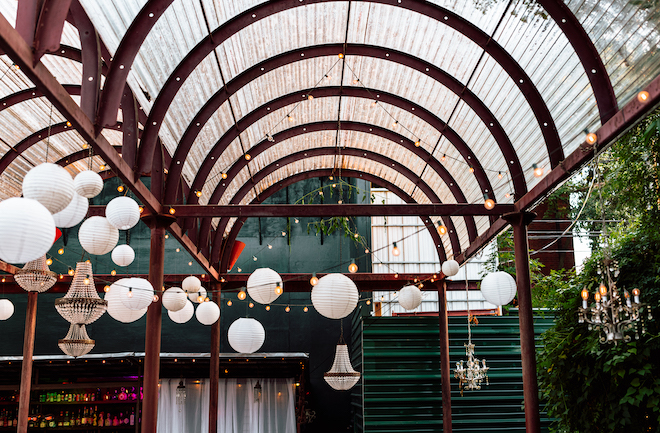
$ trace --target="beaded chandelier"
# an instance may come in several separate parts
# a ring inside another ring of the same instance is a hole
[[[94,284],[91,263],[87,262],[78,262],[72,283],[68,291],[64,297],[60,298],[55,301],[55,307],[63,318],[73,324],[89,324],[97,320],[107,309],[108,302],[99,297]]]
[[[16,282],[25,290],[29,292],[44,292],[53,286],[57,280],[57,274],[49,270],[45,255],[37,259],[29,262],[21,269],[17,271],[14,277]]]
[[[65,354],[74,357],[83,356],[91,351],[95,345],[95,340],[90,339],[86,331],[85,325],[72,323],[65,338],[58,340],[58,345]]]

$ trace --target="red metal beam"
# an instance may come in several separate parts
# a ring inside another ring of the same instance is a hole
[[[26,433],[28,429],[28,424],[32,378],[33,355],[36,327],[37,299],[38,292],[29,292],[26,313],[24,338],[23,353],[23,359],[21,367],[21,379],[19,399],[18,420],[17,433]]]
[[[442,281],[442,283],[436,284],[438,296],[439,339],[439,343],[441,363],[441,378],[443,421],[443,433],[452,433],[451,391],[451,373],[450,368],[449,345],[448,320],[446,297],[447,286],[446,281]]]
[[[35,32],[33,45],[34,49],[34,57],[33,62],[35,65],[45,53],[58,50],[62,36],[63,26],[69,11],[69,8],[72,0],[45,0],[41,9]]]

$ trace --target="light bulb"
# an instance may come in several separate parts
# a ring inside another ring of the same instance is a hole
[[[169,234],[165,234],[164,237],[166,239],[170,238],[169,237]]]
[[[127,297],[132,298],[133,296],[132,288],[129,288],[129,290],[127,294]]]
[[[308,312],[308,308],[306,305],[303,309],[303,310],[305,313]]]
[[[242,268],[238,267],[237,270],[237,272],[240,272],[238,273],[242,272]]]
[[[421,146],[421,142],[418,140],[414,142],[415,146],[415,147],[419,147]]]
[[[468,166],[470,167],[468,168],[471,174],[472,173],[474,172],[474,168],[472,166]]]
[[[123,185],[119,185],[117,188],[118,193],[119,192],[123,192],[124,191],[124,187]]]
[[[244,300],[246,297],[246,292],[244,291],[240,291],[237,296],[239,300]]]
[[[350,273],[356,273],[358,269],[357,263],[356,265],[354,258],[350,264],[349,263],[348,269]]]
[[[110,287],[109,285],[105,285],[104,288],[104,292],[106,292],[106,293],[110,291]]]
[[[227,179],[228,176],[227,173],[223,172],[222,173],[221,175],[222,179]]]
[[[396,119],[392,124],[392,129],[396,129],[398,125],[398,121]]]
[[[587,289],[585,287],[581,292],[581,296],[583,300],[587,301],[589,297],[589,293]]]
[[[532,166],[534,175],[536,177],[540,177],[542,176],[544,171],[542,167],[538,166],[537,164],[533,164]]]
[[[64,248],[60,248],[59,250],[58,248],[58,253],[59,255],[63,255],[65,251]]]
[[[74,271],[72,268],[69,268],[68,273],[68,275],[73,276],[75,272]]]
[[[398,256],[400,255],[400,251],[395,241],[393,244],[392,252],[391,250],[393,256]]]
[[[105,169],[105,165],[101,164],[99,167],[99,170],[103,170]]]
[[[437,229],[439,234],[441,235],[445,235],[447,233],[447,229],[445,225],[439,224]]]
[[[293,122],[294,121],[294,117],[291,115],[287,115],[287,119],[289,122]]]
[[[87,149],[89,145],[87,144],[89,143],[83,143],[82,147],[83,149]]]
[[[446,160],[446,154],[443,154],[442,158],[441,156],[441,162],[445,162]]]
[[[253,261],[257,262],[256,261],[258,260],[256,256],[253,256]]]
[[[637,288],[636,288],[632,290],[633,295],[635,296],[639,296],[640,294],[640,290]]]
[[[502,179],[503,177],[503,175],[501,171],[499,172],[498,173],[498,179]]]
[[[339,59],[343,59],[344,58],[344,54],[343,53],[339,53],[338,55]]]
[[[169,209],[169,213],[173,215],[174,213],[175,215],[176,210],[174,208],[170,207]]]
[[[367,249],[369,248],[365,249],[365,254],[369,254],[369,249]]]
[[[66,123],[67,127],[71,127],[72,125],[70,121],[67,121]]]
[[[90,284],[90,280],[88,276],[84,278],[83,283],[84,285],[88,285]]]
[[[272,249],[273,248],[272,245],[269,244],[268,247],[268,249]]]
[[[139,206],[139,213],[143,213],[144,212],[144,208],[141,206]]]
[[[175,252],[180,252],[180,248],[177,247],[175,250]]]
[[[198,191],[200,190],[196,191],[195,193],[197,197],[201,197],[202,193],[202,191]]]
[[[371,304],[371,300],[368,299],[366,302],[366,305],[370,305]]]
[[[606,296],[607,294],[607,288],[604,284],[600,283],[602,284],[599,287],[599,292],[601,295],[602,296]]]
[[[230,300],[228,300],[226,304],[227,306],[231,306],[232,305],[232,301]]]
[[[334,178],[333,176],[329,176],[329,178],[328,179],[332,181]]]
[[[297,218],[295,218],[294,221],[295,224],[298,224],[299,223],[299,219]]]
[[[158,302],[159,298],[157,294],[154,294],[153,298],[153,302]]]
[[[282,231],[281,234],[282,236],[286,236],[286,231]]]
[[[588,144],[593,145],[597,143],[598,139],[596,134],[594,133],[588,133],[586,136],[585,140]]]
[[[254,307],[254,303],[252,302],[251,302],[248,304],[249,308],[253,308]]]
[[[314,285],[318,284],[318,279],[315,272],[312,275],[311,279],[310,277],[310,283],[312,286],[316,286]]]
[[[249,161],[251,159],[251,155],[247,153],[245,155],[245,159]]]
[[[313,98],[313,95],[309,94],[307,97],[309,101],[313,100],[314,96]]]
[[[270,305],[266,305],[265,309],[266,311],[270,311],[270,307],[271,309]]]
[[[197,297],[197,302],[200,303],[204,302],[205,297],[201,295]]]
[[[488,210],[490,210],[494,208],[495,204],[494,200],[488,197],[487,194],[484,194],[484,207]]]
[[[188,263],[189,266],[192,266],[193,264],[192,260],[191,262],[190,260]]]
[[[638,102],[645,103],[648,101],[650,95],[649,94],[647,91],[640,91],[637,95]]]
[[[276,285],[276,286],[275,290],[274,290],[277,295],[281,295],[283,292],[282,283],[280,282],[279,281]]]
[[[290,308],[288,305],[285,309],[285,312],[288,312],[286,313],[290,312]]]

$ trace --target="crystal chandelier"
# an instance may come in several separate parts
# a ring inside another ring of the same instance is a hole
[[[175,395],[176,399],[176,404],[178,405],[182,405],[185,403],[186,397],[186,388],[183,382],[183,380],[180,380],[179,384],[176,389]]]
[[[37,259],[27,263],[23,268],[17,271],[14,277],[18,285],[28,292],[44,292],[53,286],[57,280],[57,274],[49,270],[45,255]]]
[[[360,373],[354,370],[351,364],[347,346],[344,342],[343,337],[343,319],[341,322],[341,333],[339,342],[336,347],[336,352],[333,364],[330,370],[324,374],[324,379],[334,390],[347,390],[353,387],[360,379]]]
[[[467,360],[465,366],[463,360],[458,361],[456,364],[456,369],[453,376],[459,380],[459,388],[461,396],[463,396],[463,390],[477,390],[481,389],[481,385],[484,380],[488,386],[488,377],[487,373],[489,369],[486,365],[486,360],[484,359],[479,360],[474,355],[474,351],[475,345],[470,342],[464,344],[466,351]]]
[[[75,274],[71,285],[65,296],[55,301],[55,307],[63,318],[73,324],[89,324],[95,321],[106,311],[108,302],[99,297],[93,280],[92,269],[91,263],[87,262],[78,262],[76,268]]]
[[[86,331],[85,325],[72,323],[65,338],[58,340],[58,345],[65,354],[75,358],[89,353],[95,345],[95,340],[90,339]]]
[[[582,305],[578,310],[578,319],[579,323],[587,322],[589,331],[595,328],[600,333],[600,343],[612,343],[616,344],[621,341],[628,342],[633,338],[626,331],[634,330],[635,339],[639,339],[639,335],[645,333],[645,327],[643,321],[643,308],[645,304],[640,303],[640,292],[638,288],[632,289],[632,300],[631,293],[624,289],[623,296],[617,287],[615,279],[619,274],[618,263],[607,257],[603,259],[602,268],[599,264],[598,274],[603,276],[604,281],[600,285],[594,295],[594,304],[589,305],[589,292],[586,287],[581,291]],[[648,320],[652,319],[651,312],[648,308]]]

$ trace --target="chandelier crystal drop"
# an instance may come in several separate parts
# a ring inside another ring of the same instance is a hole
[[[14,277],[18,285],[28,292],[36,292],[41,293],[46,291],[54,285],[57,280],[57,274],[49,270],[46,260],[46,256],[45,255],[40,258],[27,263],[23,268],[17,271]]]
[[[456,369],[453,376],[459,380],[459,388],[461,396],[463,396],[463,390],[480,390],[484,379],[488,385],[488,377],[487,373],[489,369],[486,365],[486,360],[484,359],[479,360],[474,355],[474,351],[475,345],[470,342],[465,344],[467,361],[465,363],[461,360],[456,363]]]
[[[58,345],[65,354],[75,358],[89,353],[95,345],[95,340],[90,339],[88,335],[84,324],[78,324],[72,323],[65,338],[58,340]]]
[[[89,324],[97,320],[107,309],[108,302],[99,297],[94,283],[91,263],[87,262],[78,262],[72,283],[68,291],[64,297],[60,298],[55,301],[55,307],[63,318],[73,324]]]

